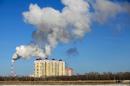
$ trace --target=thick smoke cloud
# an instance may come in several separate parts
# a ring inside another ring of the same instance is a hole
[[[95,4],[94,5],[95,13],[94,14],[96,18],[94,18],[98,20],[97,21],[101,23],[107,20],[108,20],[108,18],[116,16],[118,13],[122,11],[122,9],[120,5],[112,2],[108,0],[97,0]]]
[[[70,56],[75,56],[79,54],[78,49],[75,47],[71,48],[69,48],[66,52],[67,55]]]
[[[44,58],[49,56],[54,48],[56,47],[58,43],[69,43],[70,41],[77,40],[83,37],[84,37],[85,34],[91,31],[91,26],[93,21],[99,22],[100,23],[104,23],[104,21],[107,21],[110,17],[114,17],[118,14],[122,12],[129,12],[127,11],[129,8],[129,3],[127,3],[127,5],[116,3],[113,2],[109,0],[97,0],[93,1],[89,0],[61,0],[62,4],[64,4],[65,7],[60,11],[55,9],[51,7],[47,7],[43,8],[40,7],[36,4],[30,4],[29,9],[29,11],[23,12],[24,20],[25,22],[34,26],[35,26],[36,30],[32,33],[32,36],[34,44],[32,45],[22,45],[16,48],[16,51],[13,56],[13,60],[17,60],[19,58],[39,57],[40,57]],[[90,5],[91,5],[94,11],[89,11],[91,10]]]
[[[39,57],[37,58],[41,57],[45,58],[46,56],[50,55],[51,52],[49,46],[45,46],[45,50],[44,50],[40,48],[36,45],[22,45],[18,47],[16,47],[16,51],[13,55],[13,59],[12,62],[13,62],[18,59],[20,58],[27,59],[31,57]]]
[[[130,16],[130,2],[128,3],[129,2],[124,2],[126,3],[122,4],[123,10],[129,13]]]
[[[32,35],[34,41],[38,47],[28,45],[26,46],[21,46],[16,49],[16,52],[13,57],[15,59],[19,57],[22,58],[30,57],[34,56],[47,57],[51,54],[53,47],[54,49],[59,42],[66,43],[67,43],[72,40],[78,39],[84,36],[85,34],[86,33],[90,31],[90,19],[89,8],[89,4],[83,0],[62,0],[62,2],[65,6],[61,12],[57,10],[50,7],[42,8],[41,8],[36,4],[31,4],[29,7],[29,11],[25,12],[23,12],[23,14],[25,22],[26,22],[35,26],[36,28],[36,30]],[[41,52],[36,53],[36,55],[34,52],[39,49]],[[32,51],[34,54],[32,56]],[[21,53],[18,51],[22,51]],[[41,50],[43,50],[43,52],[42,52]],[[40,53],[42,54],[39,54]]]
[[[116,17],[118,14],[123,13],[130,13],[130,3],[124,0],[124,2],[118,2],[115,0],[116,1],[110,0],[96,0],[94,1],[90,1],[90,3],[92,6],[94,10],[94,13],[93,11],[92,16],[93,20],[97,22],[102,24],[112,18]]]

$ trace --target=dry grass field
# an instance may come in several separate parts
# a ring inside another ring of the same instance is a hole
[[[91,84],[95,85],[93,84],[97,85],[95,84],[117,84],[117,82],[113,80],[87,80],[85,81],[0,81],[0,85],[71,85],[69,84],[74,85],[86,85],[87,83],[87,85]],[[130,84],[130,81],[123,81],[122,84]]]

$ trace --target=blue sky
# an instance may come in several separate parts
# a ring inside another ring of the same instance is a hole
[[[84,38],[81,39],[75,42],[67,43],[69,44],[64,44],[60,43],[53,51],[52,55],[49,57],[53,58],[62,59],[66,61],[67,65],[71,66],[77,74],[78,73],[82,73],[94,71],[95,72],[115,72],[126,71],[130,71],[130,24],[130,15],[125,13],[122,13],[118,15],[110,20],[109,20],[103,24],[101,24],[94,22],[91,27],[91,32],[87,33]],[[64,7],[61,3],[60,0],[23,0],[25,1],[17,0],[0,0],[0,75],[9,75],[10,73],[11,61],[12,55],[15,51],[16,46],[18,46],[22,44],[29,44],[32,39],[32,33],[35,29],[33,26],[28,24],[24,23],[22,14],[23,12],[28,10],[30,3],[36,3],[41,7],[45,7],[49,6],[54,8],[60,10]],[[32,62],[36,59],[33,58],[26,60],[21,59],[16,62],[15,67],[16,73],[19,75],[27,75],[32,73],[34,69],[33,68],[34,63]],[[76,47],[79,53],[79,55],[74,56],[70,56],[70,57],[66,55],[66,50],[73,47]]]

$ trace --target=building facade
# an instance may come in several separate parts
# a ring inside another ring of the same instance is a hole
[[[66,74],[66,76],[72,76],[73,74],[73,69],[69,67],[67,67],[65,68]]]
[[[56,60],[52,59],[52,60],[45,59],[41,60],[43,59],[39,59],[35,61],[34,62],[34,76],[37,77],[43,77],[58,76],[65,76],[66,75],[65,66],[65,62],[61,60]]]

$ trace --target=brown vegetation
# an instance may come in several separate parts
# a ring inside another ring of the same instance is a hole
[[[112,73],[111,72],[105,73],[91,72],[89,73],[87,73],[83,75],[77,75],[71,76],[67,76],[53,77],[45,77],[47,78],[39,77],[41,78],[32,77],[24,76],[20,77],[18,76],[14,77],[10,76],[6,77],[2,77],[1,75],[0,80],[1,81],[76,81],[83,80],[81,81],[86,80],[130,80],[130,72],[126,72]]]

